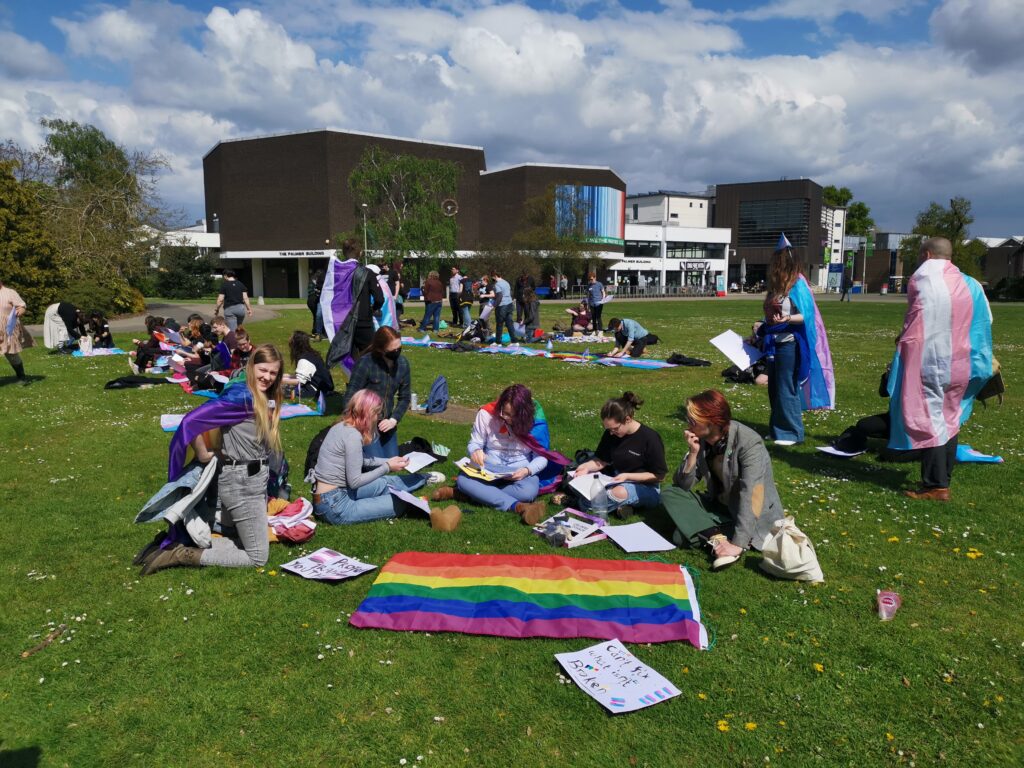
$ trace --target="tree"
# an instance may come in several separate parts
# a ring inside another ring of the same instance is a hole
[[[978,279],[982,279],[982,271],[979,263],[987,250],[984,244],[977,240],[969,240],[969,226],[975,221],[971,211],[971,202],[964,197],[957,197],[950,200],[950,206],[947,208],[935,202],[931,202],[929,208],[919,213],[910,237],[905,238],[899,247],[906,273],[912,273],[918,264],[921,239],[928,237],[945,237],[951,242],[953,251],[952,261],[962,272]]]
[[[212,274],[216,265],[211,257],[201,253],[199,249],[193,246],[166,246],[161,248],[158,273],[156,278],[155,285],[158,295],[170,298],[183,299],[200,298],[209,294],[212,288]]]
[[[28,320],[40,321],[47,306],[57,300],[62,286],[54,261],[56,250],[45,222],[38,198],[28,186],[17,179],[15,163],[3,160],[0,164],[0,279],[17,291],[26,302]]]
[[[355,235],[361,241],[363,237],[362,205],[366,205],[367,230],[365,234],[371,250],[382,252],[386,258],[406,258],[411,252],[435,262],[442,256],[454,254],[457,240],[456,215],[446,215],[444,201],[455,199],[461,167],[455,162],[390,153],[374,144],[364,151],[360,161],[351,173],[348,181],[359,223]]]
[[[575,193],[575,188],[570,185],[557,185],[551,184],[543,194],[527,200],[524,206],[523,227],[512,237],[511,246],[515,249],[529,252],[551,265],[555,274],[580,273],[584,271],[588,261],[599,258],[592,239],[595,235],[587,226],[589,206],[585,200]]]
[[[866,236],[876,225],[870,214],[870,208],[863,202],[855,201],[852,191],[846,187],[837,188],[833,184],[823,188],[823,203],[831,207],[841,207],[846,208],[846,219],[845,230],[848,235],[855,236]]]

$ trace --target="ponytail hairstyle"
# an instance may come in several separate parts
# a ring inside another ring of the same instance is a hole
[[[765,318],[770,318],[774,312],[778,310],[778,305],[782,298],[787,295],[800,274],[800,266],[791,249],[785,248],[774,253],[770,261],[768,270],[767,291],[764,303]]]
[[[496,405],[499,417],[507,404],[512,414],[512,420],[507,423],[510,431],[515,436],[521,438],[526,437],[533,428],[535,412],[535,407],[531,392],[524,384],[513,384],[505,389],[499,396]]]
[[[635,413],[641,406],[644,402],[634,393],[630,391],[625,391],[621,397],[608,399],[601,408],[600,415],[602,420],[612,420],[620,424],[625,423],[628,419],[633,418]]]
[[[726,430],[731,422],[731,409],[725,397],[719,390],[710,389],[686,399],[685,407],[687,418],[694,423],[704,424],[718,427],[722,430]]]
[[[271,344],[262,344],[253,350],[246,367],[246,384],[253,398],[253,410],[259,439],[265,444],[272,453],[281,453],[281,444],[279,429],[280,413],[282,404],[282,393],[283,359],[279,351]],[[255,365],[277,362],[279,366],[277,376],[271,387],[264,395],[256,385]],[[269,403],[273,399],[276,408],[271,409]]]
[[[383,402],[379,394],[369,388],[356,391],[349,401],[342,415],[336,423],[343,423],[354,428],[361,434],[364,445],[369,444],[373,439],[382,410]]]

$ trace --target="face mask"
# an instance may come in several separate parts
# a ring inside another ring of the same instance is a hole
[[[388,351],[383,354],[388,359],[392,361],[397,361],[401,354],[401,348],[396,350]]]

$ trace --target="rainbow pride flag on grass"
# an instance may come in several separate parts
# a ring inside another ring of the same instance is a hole
[[[707,649],[708,641],[692,580],[684,568],[671,564],[618,560],[595,560],[549,555],[469,555],[445,553],[404,552],[396,555],[383,567],[369,593],[350,620],[353,626],[401,631],[444,631],[518,638],[534,637],[619,639],[625,642],[648,643],[686,640],[699,649]]]

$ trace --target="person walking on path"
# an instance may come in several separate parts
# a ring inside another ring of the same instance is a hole
[[[845,301],[850,302],[850,285],[852,281],[852,277],[849,279],[844,271],[841,277],[841,291],[840,302]]]
[[[588,299],[591,310],[591,317],[593,324],[593,332],[598,333],[603,331],[602,318],[602,310],[606,295],[603,284],[598,281],[596,273],[590,273],[588,278],[589,282],[588,287]]]
[[[221,314],[222,309],[230,330],[234,330],[244,322],[247,314],[250,318],[253,314],[247,287],[237,279],[235,271],[227,268],[224,272],[224,279],[220,287],[214,311],[215,315]]]
[[[17,382],[24,386],[29,385],[30,381],[26,375],[20,353],[22,349],[22,331],[21,318],[26,310],[26,304],[15,290],[6,286],[0,281],[0,350],[14,370]]]
[[[923,262],[910,279],[907,296],[907,309],[888,380],[890,400],[890,449],[905,451],[919,450],[921,459],[921,487],[904,492],[910,499],[948,501],[960,426],[970,416],[974,398],[993,374],[991,325],[993,317],[982,287],[977,281],[961,272],[952,262],[952,245],[946,238],[935,237],[923,240],[919,251]]]

